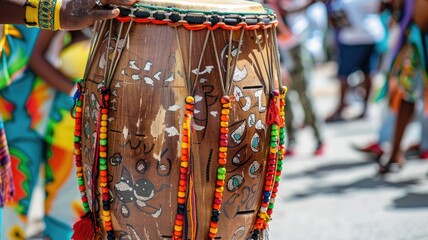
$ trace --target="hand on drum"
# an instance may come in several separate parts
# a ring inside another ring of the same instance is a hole
[[[114,18],[119,15],[119,9],[111,6],[119,5],[126,6],[131,6],[137,1],[135,0],[72,0],[63,0],[61,8],[61,29],[72,30],[82,29],[91,25],[96,21]]]

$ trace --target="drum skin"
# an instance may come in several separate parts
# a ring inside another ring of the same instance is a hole
[[[121,24],[123,29],[119,37],[123,38],[129,23],[122,23],[114,19],[111,30],[100,28],[101,40],[95,51],[86,81],[83,122],[82,153],[88,198],[96,198],[95,207],[98,212],[99,238],[107,237],[101,219],[102,211],[101,188],[92,193],[89,183],[93,173],[100,95],[98,89],[104,79],[114,56],[122,50],[109,88],[108,155],[108,186],[110,191],[113,228],[117,239],[172,239],[178,203],[177,198],[180,174],[181,139],[186,97],[191,95],[195,100],[190,143],[191,155],[188,177],[188,188],[186,216],[183,239],[208,239],[216,183],[220,135],[221,99],[224,94],[233,99],[230,111],[225,187],[218,228],[217,239],[249,239],[261,203],[269,146],[269,127],[266,122],[271,84],[277,88],[277,68],[268,66],[268,59],[278,62],[277,55],[273,54],[270,31],[247,31],[243,34],[241,52],[237,55],[241,31],[218,29],[211,32],[216,38],[209,37],[202,57],[207,30],[190,31],[185,28],[134,22],[129,33],[129,39],[118,44],[119,49],[115,49]],[[234,61],[227,63],[230,35],[232,34],[232,56],[239,58],[232,78],[226,79],[227,65],[233,66]],[[225,94],[222,90],[221,79],[231,87]],[[201,66],[198,71],[199,59]]]

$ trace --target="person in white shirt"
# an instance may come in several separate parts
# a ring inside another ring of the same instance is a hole
[[[385,33],[381,21],[379,13],[381,8],[381,0],[332,0],[331,5],[333,15],[338,12],[342,12],[342,19],[337,29],[338,57],[338,77],[341,81],[341,85],[339,102],[336,109],[325,121],[328,122],[343,121],[342,112],[346,106],[345,99],[349,86],[347,80],[348,76],[358,70],[362,71],[364,75],[364,79],[361,84],[364,90],[363,99],[364,99],[363,112],[356,118],[363,118],[366,114],[371,87],[371,75],[377,68],[378,57],[376,52],[375,45],[383,39]]]

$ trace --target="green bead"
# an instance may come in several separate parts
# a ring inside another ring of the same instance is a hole
[[[225,174],[218,174],[217,177],[218,180],[225,180]]]
[[[220,174],[224,175],[226,172],[226,168],[224,167],[219,167],[217,170],[218,174]]]
[[[104,145],[103,146],[107,145],[107,139],[100,139],[100,145]]]
[[[270,145],[272,147],[277,147],[278,146],[277,142],[271,142]]]
[[[82,101],[81,100],[77,100],[76,102],[76,106],[82,106]]]
[[[107,159],[105,158],[100,158],[100,164],[105,165],[107,163]]]
[[[269,209],[273,209],[274,207],[274,203],[269,203],[268,209],[269,207]]]
[[[78,180],[78,185],[80,186],[84,185],[84,179],[81,177],[79,177]]]
[[[74,136],[74,142],[79,143],[81,141],[81,137],[77,136]]]
[[[284,139],[280,139],[280,144],[283,145],[285,144],[285,140]]]
[[[285,134],[285,128],[280,128],[280,132],[281,134]]]
[[[276,176],[275,178],[275,182],[279,182],[280,180],[280,176]]]
[[[272,130],[277,130],[278,129],[278,125],[277,124],[273,124],[272,126]]]
[[[283,169],[283,167],[282,166],[278,166],[277,169],[278,171],[282,171]]]
[[[105,164],[100,164],[100,167],[99,165],[100,170],[107,170],[107,165]]]

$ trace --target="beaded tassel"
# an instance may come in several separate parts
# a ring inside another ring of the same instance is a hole
[[[191,119],[193,114],[194,106],[194,99],[191,95],[185,98],[186,106],[186,110],[184,116],[182,139],[181,149],[180,166],[180,174],[178,194],[178,206],[177,211],[174,228],[174,234],[172,239],[181,240],[183,235],[183,227],[185,218],[186,210],[186,206],[187,184],[187,178],[189,171],[190,150],[191,142]]]
[[[279,113],[277,104],[279,93],[276,89],[271,94],[271,100],[268,114],[268,118],[272,119],[271,125],[270,144],[268,157],[266,174],[261,206],[259,210],[258,214],[251,239],[255,240],[259,239],[262,230],[266,229],[269,221],[270,221],[270,216],[268,212],[269,209],[270,204],[272,193],[274,189],[274,184],[276,177],[277,160],[279,135],[278,129],[282,122],[276,114]],[[279,120],[272,120],[277,119]]]
[[[77,84],[78,89],[75,95],[75,115],[73,116],[75,121],[74,140],[74,148],[73,153],[76,166],[76,174],[78,182],[79,190],[81,197],[83,208],[85,213],[89,212],[90,210],[88,201],[83,173],[83,168],[81,152],[81,145],[82,117],[83,107],[82,109],[84,98],[84,94],[83,94],[85,90],[82,86],[80,80]]]
[[[75,103],[75,112],[74,116],[71,116],[75,119],[74,142],[74,148],[73,153],[74,159],[76,166],[76,174],[78,182],[79,189],[81,196],[82,203],[85,213],[78,222],[73,225],[73,230],[74,232],[72,238],[76,240],[92,239],[95,233],[94,218],[93,214],[90,209],[86,192],[85,180],[84,179],[82,159],[81,150],[81,143],[82,119],[84,95],[85,89],[84,84],[81,80],[77,82],[77,90],[74,97]]]
[[[218,224],[223,196],[226,174],[227,153],[228,149],[228,134],[229,130],[228,126],[229,122],[229,117],[231,105],[231,99],[227,96],[223,96],[221,100],[222,105],[220,127],[220,138],[219,145],[220,143],[218,161],[219,166],[217,170],[217,177],[216,186],[213,203],[212,217],[211,217],[209,233],[209,239],[214,239],[218,231]]]
[[[105,229],[107,233],[107,240],[114,240],[114,232],[112,226],[110,206],[110,199],[108,186],[107,163],[108,137],[108,106],[109,96],[108,91],[104,86],[100,90],[102,99],[100,106],[100,112],[101,116],[99,120],[100,121],[99,130],[99,151],[98,155],[99,159],[100,183],[102,198],[103,207],[102,212],[103,220]]]
[[[283,162],[285,155],[285,136],[286,138],[285,129],[285,124],[281,124],[283,125],[278,127],[280,127],[279,132],[279,149],[277,155],[277,163],[275,177],[274,185],[270,201],[267,212],[268,213],[270,219],[272,214],[274,206],[276,195],[278,191],[279,183],[281,177]],[[282,92],[279,97],[279,101],[280,105],[279,113],[283,123],[284,121],[285,123],[285,96],[287,92],[287,88],[284,86]]]

